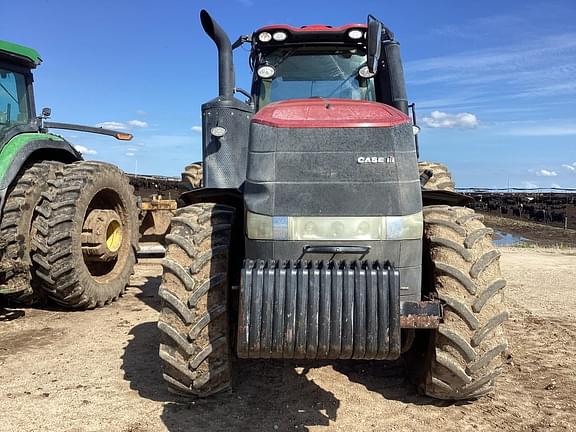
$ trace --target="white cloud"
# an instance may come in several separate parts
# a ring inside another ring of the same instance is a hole
[[[558,175],[555,171],[543,169],[541,169],[535,172],[537,176],[546,177],[554,177]]]
[[[131,120],[126,123],[129,125],[135,127],[142,128],[146,128],[149,126],[148,123],[140,120]]]
[[[495,47],[479,50],[468,50],[447,56],[423,58],[405,63],[406,79],[413,88],[424,88],[428,99],[447,99],[443,105],[430,106],[431,109],[441,109],[448,106],[452,111],[461,110],[468,110],[471,103],[480,104],[488,111],[496,105],[494,101],[499,100],[497,105],[502,106],[506,103],[517,105],[520,100],[538,97],[537,103],[525,105],[536,106],[541,110],[540,102],[551,99],[546,96],[559,96],[558,104],[564,104],[567,98],[576,94],[576,32],[558,33],[559,27],[548,33],[544,32],[536,45],[530,38],[523,37],[504,45],[501,41]],[[518,26],[497,26],[508,29]],[[467,33],[471,30],[463,28]],[[457,92],[465,93],[460,96]]]
[[[137,115],[142,116],[146,116],[148,113],[145,111],[140,109],[136,111]]]
[[[468,113],[449,114],[441,111],[433,111],[429,117],[424,117],[423,121],[428,127],[435,128],[473,128],[477,127],[479,123],[477,118],[474,114]]]
[[[135,153],[133,152],[126,152],[125,155],[131,157],[135,156]]]
[[[576,162],[575,162],[571,164],[562,164],[562,168],[563,167],[572,172],[576,172]]]
[[[97,154],[97,151],[86,147],[81,145],[74,145],[74,148],[79,152],[83,154],[89,155],[93,155]]]
[[[119,130],[123,131],[128,129],[128,127],[125,123],[114,121],[108,121],[96,124],[96,127],[100,127],[102,128],[115,130]]]
[[[202,132],[202,127],[200,126],[192,126],[191,129],[193,132],[200,133]]]

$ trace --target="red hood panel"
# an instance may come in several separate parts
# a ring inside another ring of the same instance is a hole
[[[410,118],[402,112],[390,106],[381,103],[344,99],[294,99],[269,104],[255,114],[251,122],[253,122],[273,127],[284,128],[312,128],[361,127],[389,127],[411,122]]]

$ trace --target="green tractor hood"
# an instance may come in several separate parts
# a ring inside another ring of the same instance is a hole
[[[6,60],[12,62],[18,63],[30,68],[34,68],[40,64],[42,60],[39,54],[36,50],[24,46],[1,40],[0,41],[0,60]]]

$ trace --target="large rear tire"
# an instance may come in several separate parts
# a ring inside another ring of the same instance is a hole
[[[167,246],[166,258],[163,263],[163,278],[159,293],[163,301],[158,324],[161,335],[159,352],[163,365],[163,376],[170,391],[177,395],[203,397],[229,389],[231,385],[231,353],[229,317],[229,255],[234,215],[234,208],[222,205],[203,203],[179,209],[172,221],[170,234],[166,236]]]
[[[421,350],[416,360],[424,368],[419,387],[427,395],[435,398],[453,400],[477,398],[493,390],[496,377],[500,374],[507,343],[502,324],[509,317],[504,303],[503,292],[506,282],[502,279],[499,264],[500,253],[493,245],[491,239],[492,230],[485,227],[481,220],[481,216],[466,208],[443,206],[424,207],[425,236],[424,289],[428,288],[429,294],[440,299],[444,305],[444,317],[437,331],[423,333],[426,343],[414,345]]]
[[[124,174],[115,166],[99,162],[80,161],[65,166],[62,175],[49,182],[50,186],[37,208],[38,216],[33,223],[32,257],[35,273],[42,288],[50,299],[64,307],[85,309],[103,306],[118,298],[123,292],[133,271],[138,243],[138,213],[133,190]]]
[[[29,305],[43,299],[40,290],[36,289],[32,280],[30,250],[32,222],[36,215],[35,210],[41,198],[41,194],[49,188],[48,181],[55,178],[57,172],[61,172],[63,164],[55,161],[44,161],[34,163],[23,168],[7,193],[0,228],[0,244],[2,249],[1,264],[3,269],[0,273],[0,292],[10,295],[11,300],[17,303]]]
[[[427,189],[432,190],[455,191],[455,185],[451,174],[445,165],[433,162],[428,162],[424,161],[418,163],[418,165],[420,176],[425,170],[431,171],[432,175],[423,187]]]

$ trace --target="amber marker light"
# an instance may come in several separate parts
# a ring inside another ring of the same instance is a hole
[[[115,138],[119,140],[128,141],[132,140],[133,136],[132,134],[126,133],[116,133],[115,136]]]

